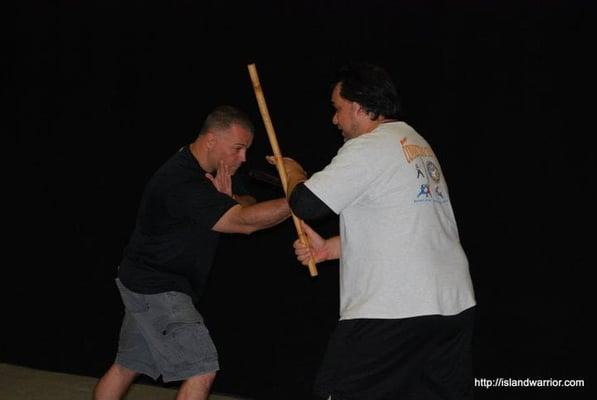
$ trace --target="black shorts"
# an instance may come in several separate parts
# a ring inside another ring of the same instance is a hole
[[[340,320],[332,335],[315,383],[315,393],[326,399],[331,395],[333,400],[373,400],[456,399],[461,400],[472,399],[472,368],[471,347],[474,307],[453,316],[434,315],[401,319],[364,319]]]

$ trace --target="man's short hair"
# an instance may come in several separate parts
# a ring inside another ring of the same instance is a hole
[[[233,106],[227,105],[222,105],[213,109],[207,116],[198,135],[202,135],[209,131],[215,131],[228,129],[233,125],[237,124],[248,130],[249,132],[254,133],[254,126],[248,115],[243,111]]]

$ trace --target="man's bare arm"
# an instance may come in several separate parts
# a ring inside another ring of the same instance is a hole
[[[274,226],[282,222],[290,216],[290,209],[285,198],[270,200],[248,205],[236,205],[229,209],[217,222],[212,228],[212,230],[223,233],[240,233],[249,234],[259,230]]]

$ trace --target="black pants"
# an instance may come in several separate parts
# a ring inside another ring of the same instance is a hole
[[[333,400],[374,400],[443,399],[472,400],[472,370],[471,347],[474,307],[453,316],[434,315],[401,319],[365,319],[343,320],[339,322],[331,338],[315,384],[315,393],[325,399],[331,395]]]

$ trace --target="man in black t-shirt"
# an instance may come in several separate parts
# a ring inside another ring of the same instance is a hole
[[[160,375],[164,381],[183,381],[177,398],[207,399],[212,382],[219,367],[216,349],[201,318],[192,301],[201,296],[209,273],[220,233],[249,233],[276,225],[291,215],[285,198],[256,203],[254,199],[237,190],[233,177],[235,172],[246,159],[246,153],[253,140],[253,124],[243,112],[231,106],[220,106],[210,113],[195,141],[177,152],[158,169],[146,186],[139,209],[135,229],[125,250],[116,281],[125,307],[125,314],[121,328],[118,351],[115,362],[99,381],[94,391],[94,399],[121,399],[139,373],[157,379]]]

